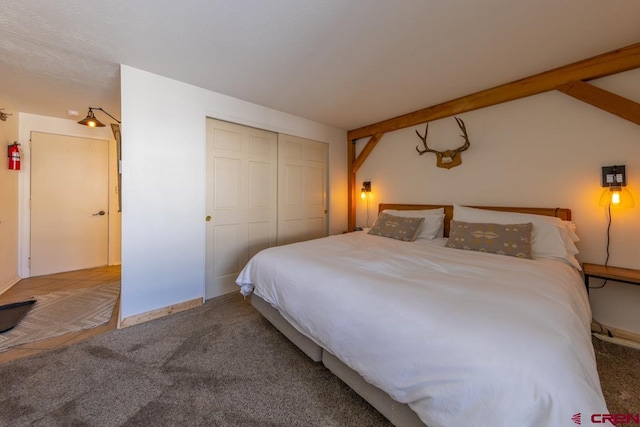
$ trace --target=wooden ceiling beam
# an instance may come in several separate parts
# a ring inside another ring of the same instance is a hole
[[[640,67],[640,42],[632,45],[545,72],[449,101],[390,119],[349,131],[348,136],[349,141],[417,125],[426,122],[451,116],[545,92],[572,82],[588,80],[599,78]]]
[[[618,95],[592,85],[581,81],[564,84],[556,89],[559,91],[611,113],[636,124],[640,126],[640,103],[628,99]]]

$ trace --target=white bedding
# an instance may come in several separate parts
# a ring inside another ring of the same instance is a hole
[[[302,332],[399,402],[407,403],[429,427],[446,426],[571,426],[573,414],[581,413],[583,425],[588,425],[591,413],[608,413],[601,391],[590,334],[591,314],[585,289],[579,273],[564,263],[549,259],[530,260],[442,247],[445,240],[405,242],[357,232],[267,249],[252,258],[236,280],[244,294],[253,291],[275,307]]]

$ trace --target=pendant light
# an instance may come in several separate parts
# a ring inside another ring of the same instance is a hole
[[[93,110],[100,110],[118,123],[120,124],[121,122],[100,107],[89,107],[87,116],[83,119],[77,122],[79,124],[91,127],[104,127],[105,125],[95,117]]]

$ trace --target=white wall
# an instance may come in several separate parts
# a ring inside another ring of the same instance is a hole
[[[123,209],[121,318],[125,318],[181,302],[203,297],[205,277],[205,176],[206,120],[207,116],[250,126],[330,143],[330,172],[329,233],[339,233],[346,225],[346,132],[341,130],[156,75],[123,65],[121,69],[122,134],[123,158]]]
[[[421,142],[415,134],[416,129],[423,133],[424,125],[385,134],[357,175],[357,183],[367,180],[372,181],[371,225],[376,218],[378,202],[430,203],[484,205],[570,207],[581,238],[579,259],[584,262],[603,263],[605,259],[607,217],[606,208],[599,207],[601,166],[626,164],[629,189],[636,200],[636,208],[613,211],[609,265],[640,269],[640,126],[624,120],[559,92],[550,92],[459,115],[466,123],[471,142],[471,148],[462,154],[462,165],[448,170],[436,167],[435,154],[429,153],[419,156],[414,149]],[[595,319],[608,325],[640,334],[640,286],[609,283],[605,288],[591,291],[591,301]],[[640,103],[640,69],[591,82],[598,86]],[[430,123],[428,140],[431,148],[442,150],[455,147],[463,143],[455,120],[451,117]],[[366,215],[364,203],[358,200],[357,224],[365,227]],[[358,150],[363,147],[365,141],[359,141]]]
[[[24,113],[19,113],[19,140],[23,154],[23,167],[19,179],[20,207],[19,268],[20,276],[24,278],[29,277],[28,261],[30,254],[30,211],[29,207],[30,189],[30,144],[31,132],[38,132],[78,137],[108,140],[110,153],[109,194],[109,265],[117,265],[121,263],[120,240],[120,234],[121,218],[118,212],[116,187],[117,183],[116,154],[116,144],[109,126],[102,128],[91,128],[76,124],[77,120],[69,120]]]

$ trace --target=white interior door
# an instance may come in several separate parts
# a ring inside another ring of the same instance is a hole
[[[33,132],[31,138],[31,174],[30,275],[35,276],[108,265],[108,141]]]
[[[208,119],[207,123],[206,244],[206,281],[205,298],[210,298],[238,290],[235,281],[238,274],[252,256],[261,250],[276,244],[277,208],[277,134],[266,131],[212,119]]]
[[[328,144],[288,135],[278,134],[278,168],[279,172],[278,183],[278,245],[287,244],[327,236],[328,232],[327,209],[327,180]]]

